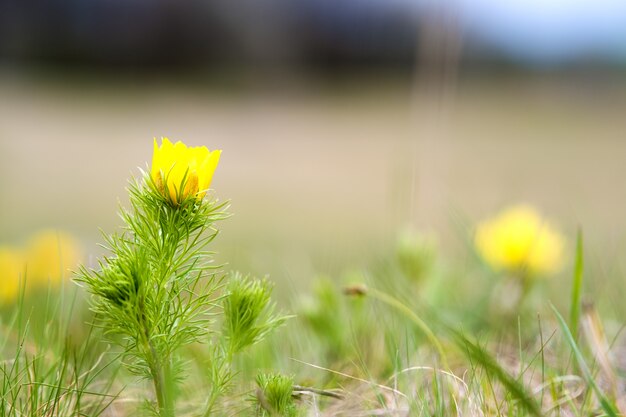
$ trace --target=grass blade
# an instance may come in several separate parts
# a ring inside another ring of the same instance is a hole
[[[583,252],[583,243],[582,232],[579,228],[577,235],[576,255],[575,262],[571,297],[570,316],[570,327],[573,339],[578,341],[578,335],[581,305],[583,274],[584,265]]]
[[[498,364],[495,358],[486,350],[466,337],[461,331],[448,327],[454,339],[455,343],[468,357],[471,360],[482,367],[488,374],[496,378],[519,403],[525,408],[529,415],[539,417],[543,415],[539,405],[536,401],[520,382],[515,379],[504,369]]]
[[[616,409],[596,383],[590,370],[573,336],[564,319],[553,305],[550,305],[553,311],[565,336],[565,337],[571,348],[577,361],[579,368],[588,384],[592,388],[599,400],[602,408],[609,417],[617,417],[618,413]]]

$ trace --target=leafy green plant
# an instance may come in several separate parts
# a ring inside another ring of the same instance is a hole
[[[210,312],[217,296],[216,292],[221,280],[214,267],[208,264],[210,258],[204,247],[218,235],[213,226],[216,221],[225,218],[225,204],[190,198],[175,206],[168,202],[147,178],[144,183],[133,182],[130,189],[131,210],[120,213],[126,225],[122,232],[108,236],[106,247],[113,254],[100,261],[98,270],[81,267],[78,278],[94,296],[93,308],[108,333],[120,336],[117,340],[124,347],[126,363],[129,370],[153,381],[160,413],[165,416],[173,415],[176,375],[179,371],[176,353],[180,348],[196,341],[207,334],[210,324]]]
[[[210,331],[217,308],[223,307],[223,331],[221,338],[228,343],[213,343],[209,346],[211,386],[206,415],[210,412],[217,397],[226,390],[232,377],[230,370],[233,355],[258,342],[286,319],[273,314],[268,283],[243,279],[236,274],[227,285],[225,294],[221,294],[224,277],[219,268],[211,263],[211,253],[205,248],[217,235],[216,222],[227,217],[226,204],[213,199],[204,199],[206,190],[198,185],[207,186],[217,163],[213,153],[203,148],[188,148],[180,142],[172,144],[164,138],[162,148],[156,148],[151,174],[132,182],[129,189],[131,208],[127,210],[122,209],[120,215],[125,225],[121,231],[105,237],[105,248],[111,253],[98,262],[98,268],[80,267],[77,279],[92,295],[92,308],[111,339],[123,347],[126,367],[133,373],[152,381],[157,405],[152,411],[164,417],[176,415],[176,398],[184,370],[183,348],[197,342],[211,342]]]
[[[258,406],[258,413],[260,416],[283,417],[295,417],[297,414],[297,409],[293,397],[293,388],[294,390],[293,378],[278,374],[259,374],[257,378],[258,389],[256,394],[256,398]]]

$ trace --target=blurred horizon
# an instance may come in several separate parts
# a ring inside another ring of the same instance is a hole
[[[84,242],[100,242],[98,227],[110,233],[117,224],[118,199],[124,204],[127,179],[150,161],[154,136],[225,150],[213,186],[219,199],[231,199],[234,216],[225,222],[215,247],[234,267],[293,276],[342,268],[386,249],[405,228],[438,235],[444,252],[467,253],[460,228],[469,233],[473,223],[513,203],[531,203],[572,237],[580,224],[596,253],[615,257],[626,236],[626,195],[618,181],[625,174],[626,43],[626,6],[612,0],[591,3],[565,0],[496,3],[486,0],[456,0],[442,5],[427,1],[319,0],[252,2],[150,1],[35,2],[0,1],[0,244],[18,243],[40,228],[58,228],[78,234]],[[100,249],[87,243],[87,253],[97,254]]]
[[[118,69],[122,68],[169,69],[184,67],[213,68],[255,67],[264,71],[336,69],[347,66],[353,70],[369,66],[412,70],[416,62],[425,64],[434,59],[444,58],[462,62],[463,66],[554,70],[579,66],[597,66],[609,68],[624,68],[626,61],[626,4],[617,0],[601,0],[593,2],[574,0],[527,1],[455,0],[440,2],[429,0],[350,0],[339,3],[329,0],[272,0],[261,3],[250,1],[234,3],[224,0],[209,2],[194,0],[179,2],[168,0],[123,2],[102,0],[61,2],[37,0],[27,3],[16,0],[1,0],[0,5],[0,63],[7,65],[17,64],[75,66]]]

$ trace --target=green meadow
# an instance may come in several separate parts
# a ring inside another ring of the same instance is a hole
[[[363,81],[283,92],[196,89],[160,81],[136,83],[129,79],[104,88],[87,83],[67,89],[60,80],[20,79],[0,84],[2,122],[0,126],[0,354],[0,416],[618,416],[626,413],[624,248],[626,195],[619,179],[624,175],[625,89],[597,81],[592,92],[580,88],[578,79],[549,76],[460,80],[453,93],[391,83],[365,89]],[[218,163],[210,157],[201,147],[222,151]],[[160,137],[185,143],[170,147]]]

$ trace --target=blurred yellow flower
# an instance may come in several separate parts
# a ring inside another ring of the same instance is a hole
[[[0,248],[0,305],[4,305],[13,302],[17,296],[20,284],[20,277],[24,271],[24,264],[23,255],[18,251],[5,246]]]
[[[157,144],[158,140],[154,139],[154,150],[151,171],[151,177],[157,187],[163,194],[168,193],[172,203],[177,204],[191,195],[200,199],[204,197],[211,183],[212,178],[219,161],[221,150],[210,151],[205,147],[188,147],[183,143],[179,141],[172,145],[168,138],[163,138],[160,148]]]
[[[480,255],[493,269],[498,271],[505,270],[526,273],[530,275],[543,275],[555,273],[562,267],[564,259],[564,237],[542,218],[536,210],[529,206],[521,205],[509,208],[492,219],[483,222],[478,225],[475,236],[475,244]]]
[[[61,280],[70,274],[69,270],[76,267],[81,258],[80,244],[70,235],[66,233],[54,230],[43,230],[32,236],[27,245],[27,278],[26,283],[29,288],[38,287],[49,283],[54,286],[59,284]]]

